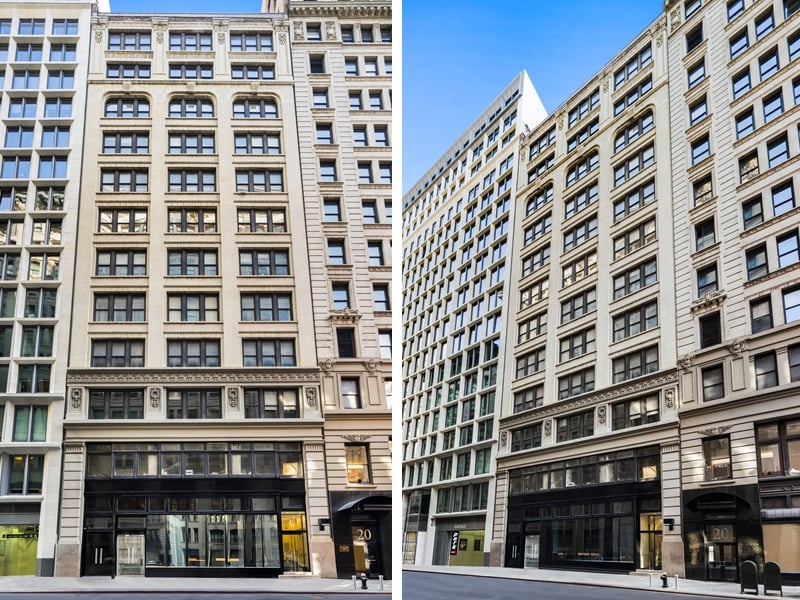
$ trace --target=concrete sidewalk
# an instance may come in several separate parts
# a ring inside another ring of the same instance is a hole
[[[183,592],[201,589],[205,592],[249,593],[247,592],[288,594],[299,593],[309,594],[318,593],[334,594],[339,593],[354,593],[352,581],[343,579],[327,579],[310,576],[267,578],[177,578],[119,576],[113,579],[109,577],[57,577],[5,576],[0,579],[0,599],[4,593],[18,592],[63,592],[76,593],[91,592],[96,593],[113,592],[117,593],[150,591],[155,592]],[[382,593],[391,595],[392,581],[384,581],[384,589],[381,593],[379,581],[370,579],[368,583],[368,590],[361,590],[361,585],[358,581],[355,593],[368,594]]]
[[[418,566],[404,565],[403,570],[435,573],[465,575],[524,580],[551,582],[658,591],[674,594],[690,594],[724,598],[776,598],[774,594],[770,596],[746,594],[740,594],[740,584],[736,583],[701,581],[679,578],[676,586],[675,576],[668,579],[668,589],[663,589],[658,574],[653,574],[652,578],[647,574],[624,574],[542,569],[525,569],[490,567],[466,567]],[[800,587],[791,587],[783,586],[783,597],[800,598]],[[758,589],[763,593],[763,585]]]

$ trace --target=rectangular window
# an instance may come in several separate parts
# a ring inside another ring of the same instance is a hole
[[[736,117],[735,123],[736,127],[736,136],[738,140],[755,130],[755,124],[753,111],[752,107]]]
[[[103,138],[103,154],[149,154],[149,133],[145,132],[126,132],[122,133],[104,133]]]
[[[778,267],[781,268],[797,263],[800,259],[800,241],[796,230],[776,238],[778,259]]]
[[[108,50],[151,50],[151,33],[148,31],[139,32],[135,31],[112,31],[108,32]]]
[[[217,232],[217,213],[216,209],[210,208],[199,209],[185,208],[173,208],[168,211],[168,232],[175,233],[213,233]],[[239,224],[241,232],[241,209],[239,212],[240,218]]]
[[[747,29],[745,28],[730,39],[730,58],[733,59],[741,54],[749,47],[749,42]]]
[[[733,98],[736,99],[740,97],[750,90],[751,84],[749,66],[742,71],[734,75],[732,81]]]
[[[788,323],[800,320],[800,288],[796,287],[782,290],[782,292],[784,311],[784,319],[785,323]]]
[[[658,319],[657,302],[653,301],[637,307],[620,314],[613,317],[613,341],[616,342],[638,334],[644,331],[654,328],[658,325]]]
[[[138,98],[126,98],[111,98],[106,101],[104,112],[104,116],[108,118],[150,118],[150,107],[148,99]]]
[[[149,63],[145,64],[127,63],[107,63],[106,72],[106,77],[110,79],[150,79],[151,75],[151,67]]]
[[[145,295],[141,294],[95,293],[94,300],[94,320],[98,322],[145,322]]]
[[[146,270],[147,254],[145,250],[98,250],[96,257],[96,266],[95,275],[100,276],[146,276]]]
[[[688,83],[688,88],[691,89],[705,79],[706,73],[704,59],[689,67],[687,75]]]
[[[774,352],[769,352],[754,356],[754,364],[756,384],[756,389],[762,389],[778,386],[778,377],[776,356]]]
[[[658,346],[652,346],[647,348],[613,359],[612,364],[612,379],[613,383],[617,383],[652,373],[658,370]]]
[[[236,192],[284,192],[283,173],[281,169],[271,170],[240,170],[236,169]]]
[[[710,156],[711,152],[709,137],[707,135],[692,143],[691,148],[691,162],[693,165],[698,163],[709,156]]]
[[[563,442],[575,439],[592,436],[594,433],[594,409],[574,414],[556,419],[556,442]]]
[[[212,64],[192,64],[170,63],[168,74],[170,79],[213,79],[213,68]],[[232,78],[236,79],[235,66],[232,65]]]
[[[298,389],[294,388],[244,388],[244,396],[245,418],[296,418],[300,417]]]
[[[719,311],[699,317],[699,329],[700,347],[703,348],[719,344],[722,342],[721,319]]]
[[[108,169],[101,169],[100,192],[148,192],[148,171],[145,169],[141,170],[137,169],[126,170],[116,169],[112,170]]]
[[[233,52],[269,52],[273,50],[273,36],[271,32],[261,32],[257,33],[230,33],[230,50]]]
[[[773,323],[771,307],[771,300],[769,295],[750,302],[751,328],[752,333],[757,333],[768,330],[773,327]]]
[[[612,416],[612,428],[614,431],[642,425],[659,421],[659,397],[657,393],[653,395],[637,398],[614,404],[611,408]]]
[[[753,179],[760,174],[757,152],[753,152],[739,160],[740,183],[745,183]]]
[[[724,396],[724,386],[723,367],[721,364],[707,367],[701,369],[702,389],[702,395],[703,401],[709,401],[719,399]]]
[[[233,119],[273,119],[278,117],[277,106],[276,101],[269,99],[263,99],[254,98],[248,99],[233,100]]]
[[[772,140],[767,143],[767,153],[768,167],[772,168],[781,164],[789,159],[789,154],[788,139],[786,134]]]
[[[48,406],[34,406],[16,405],[14,408],[14,424],[12,440],[15,442],[42,442],[46,441],[47,426]]]
[[[691,127],[703,120],[708,114],[708,110],[706,98],[704,97],[689,107],[689,123]]]
[[[784,109],[781,90],[778,90],[777,92],[763,99],[763,108],[764,122],[766,123],[774,119],[782,114]]]
[[[562,362],[578,357],[595,350],[595,329],[593,327],[573,333],[565,337],[560,338],[560,351],[559,360]]]
[[[12,455],[7,456],[8,479],[7,486],[7,495],[41,495],[44,476],[44,468],[45,456],[32,454],[26,455]]]
[[[243,293],[240,298],[241,310],[241,317],[242,321],[289,321],[293,320],[292,300],[292,294],[288,292],[284,293]]]
[[[561,400],[577,395],[589,392],[594,390],[595,374],[594,366],[558,378],[558,399]]]
[[[293,339],[246,339],[242,341],[243,355],[243,366],[248,367],[278,367],[295,366],[296,362],[295,343]]]
[[[773,209],[774,216],[782,215],[795,207],[795,200],[793,186],[793,182],[790,178],[788,181],[782,183],[777,186],[772,188],[771,192]]]
[[[190,388],[188,389],[168,389],[166,394],[167,400],[167,419],[222,419],[222,412],[221,389],[204,389]],[[204,459],[193,463],[193,469],[186,468],[186,475],[204,475]],[[191,455],[187,455],[186,465],[188,468]],[[166,461],[167,457],[162,454],[162,461]],[[242,455],[233,455],[238,459]]]
[[[220,367],[220,342],[216,339],[167,339],[167,367]]]
[[[698,289],[697,293],[699,299],[708,294],[718,290],[717,269],[716,263],[697,270],[697,283]]]
[[[696,251],[700,251],[712,245],[716,242],[715,237],[715,226],[714,219],[713,217],[695,225],[695,235]]]
[[[236,133],[234,136],[234,150],[236,154],[260,155],[269,154],[281,154],[280,132],[267,132],[265,133]],[[211,149],[210,153],[213,153],[213,136],[211,136]]]
[[[775,24],[773,10],[771,8],[758,16],[755,21],[755,34],[756,40],[759,40],[765,36],[774,29]]]
[[[747,250],[745,254],[747,273],[748,280],[752,280],[765,275],[769,272],[768,268],[766,246],[762,244],[754,248]]]
[[[380,311],[387,312],[391,310],[390,299],[388,285],[384,284],[373,284],[373,293],[374,307],[376,311]]]
[[[730,440],[729,436],[723,436],[721,437],[708,438],[703,440],[703,453],[705,465],[704,478],[707,481],[723,480],[732,478]]]
[[[656,239],[656,224],[655,219],[651,219],[633,228],[614,238],[613,243],[614,254],[613,255],[615,260],[632,253],[642,247],[648,244]]]
[[[95,339],[91,341],[91,367],[144,367],[144,340],[138,339]]]
[[[287,276],[290,274],[289,261],[289,254],[288,250],[280,249],[255,249],[253,250],[240,250],[239,255],[240,275],[249,276],[253,275],[258,276]]]
[[[656,260],[649,260],[634,267],[618,275],[614,276],[613,281],[613,298],[616,300],[658,281],[657,280]]]
[[[773,51],[764,55],[759,58],[759,72],[761,81],[763,81],[778,71],[780,67],[777,48],[776,47]]]
[[[287,233],[286,218],[286,213],[285,209],[274,208],[260,209],[253,208],[251,209],[238,209],[237,213],[238,225],[238,231],[241,233]]]
[[[180,133],[170,132],[168,142],[169,143],[168,150],[169,154],[215,154],[215,138],[213,133]]]
[[[168,276],[214,276],[218,275],[217,250],[187,249],[185,250],[168,250]]]
[[[340,383],[340,397],[341,407],[344,409],[357,409],[361,408],[360,382],[358,378],[348,378],[342,377]]]
[[[89,419],[144,419],[144,389],[112,389],[108,390],[98,389],[90,389],[89,394],[89,406],[88,415]]]
[[[216,173],[213,169],[203,170],[198,170],[170,169],[168,172],[168,191],[173,193],[178,192],[216,192]]]
[[[213,294],[167,294],[167,321],[186,322],[219,321],[219,295],[215,293]]]

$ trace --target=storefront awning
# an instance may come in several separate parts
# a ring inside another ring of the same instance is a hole
[[[387,496],[365,496],[345,502],[335,510],[337,512],[349,510],[354,512],[375,511],[391,511],[391,498]]]

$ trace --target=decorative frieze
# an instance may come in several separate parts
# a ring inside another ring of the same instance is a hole
[[[67,374],[67,385],[111,384],[158,384],[162,385],[181,384],[216,385],[223,384],[295,383],[319,383],[320,375],[318,369],[300,368],[294,369],[278,368],[218,369],[205,368],[194,371],[188,370],[156,369],[72,369]]]
[[[733,425],[726,425],[722,426],[716,426],[708,428],[698,430],[698,433],[704,436],[711,436],[722,435],[733,427]]]
[[[724,302],[727,296],[725,290],[715,290],[704,295],[704,296],[693,301],[691,305],[691,312],[694,313],[710,310],[720,307]]]

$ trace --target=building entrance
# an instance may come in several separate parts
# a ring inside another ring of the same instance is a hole
[[[351,528],[352,533],[355,568],[357,574],[364,573],[369,577],[376,576],[383,573],[381,566],[380,555],[380,549],[379,530],[377,521],[371,520],[358,521],[354,519]]]
[[[733,524],[715,524],[705,526],[706,579],[710,580],[725,581],[738,581],[738,568],[735,529]]]
[[[143,533],[125,533],[117,535],[116,570],[116,575],[140,576],[144,576],[145,537]]]
[[[96,533],[94,532],[87,532],[84,537],[83,568],[83,576],[111,576],[113,573],[113,536],[111,532]]]

